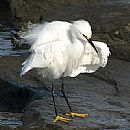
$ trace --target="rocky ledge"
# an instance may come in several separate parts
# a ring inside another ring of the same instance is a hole
[[[25,76],[20,78],[19,75],[21,67],[21,63],[26,59],[24,55],[21,57],[0,57],[0,74],[1,84],[5,87],[10,88],[10,92],[8,89],[1,90],[4,91],[5,98],[1,95],[4,93],[0,93],[1,101],[4,99],[5,106],[1,106],[6,110],[14,114],[19,120],[14,120],[17,125],[17,121],[22,121],[18,129],[18,130],[23,129],[23,130],[27,129],[31,129],[56,130],[83,130],[81,129],[88,130],[114,129],[120,130],[130,128],[130,113],[129,109],[130,105],[130,86],[129,74],[130,72],[130,63],[116,59],[110,58],[110,59],[106,68],[102,68],[94,74],[82,74],[74,78],[66,78],[65,80],[66,92],[69,99],[72,107],[75,112],[87,113],[91,116],[85,119],[75,118],[69,123],[56,122],[58,123],[52,123],[55,117],[54,109],[51,94],[51,83],[45,81],[35,74],[35,70],[30,72]],[[61,116],[69,111],[65,101],[60,91],[60,87],[61,81],[57,80],[55,83],[56,99],[58,110]],[[14,95],[14,99],[10,98],[10,94]],[[119,89],[117,94],[117,88]],[[6,116],[8,115],[6,112]],[[16,107],[21,106],[22,107]]]

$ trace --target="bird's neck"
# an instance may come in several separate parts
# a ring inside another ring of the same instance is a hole
[[[80,58],[81,57],[82,57],[84,51],[84,47],[83,43],[79,40],[78,39],[74,39],[73,42],[72,49],[73,47],[73,55],[75,58],[76,59]]]
[[[70,34],[71,32],[71,44],[72,42],[71,46],[72,45],[71,49],[73,50],[73,53],[70,53],[74,55],[73,56],[77,59],[82,56],[82,55],[84,51],[84,43],[81,43],[84,41],[81,41],[78,37],[77,39],[77,35],[75,31],[71,31]]]

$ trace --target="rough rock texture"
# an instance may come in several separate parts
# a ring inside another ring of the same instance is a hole
[[[51,14],[54,10],[58,9],[72,7],[72,8],[79,7],[83,5],[85,5],[92,4],[96,2],[97,4],[97,0],[92,0],[94,1],[88,0],[60,0],[62,1],[56,0],[36,0],[38,1],[34,0],[33,1],[31,0],[11,0],[11,3],[10,3],[14,18],[16,26],[18,27],[20,24],[20,26],[23,25],[29,21],[36,22],[38,22],[42,20],[42,19],[45,20],[46,14],[46,13],[50,12]],[[98,0],[98,2],[104,1],[102,0]],[[51,20],[53,20],[52,18]]]
[[[85,119],[75,118],[69,123],[64,123],[58,122],[54,124],[52,122],[55,116],[54,110],[51,93],[51,83],[45,81],[36,75],[35,71],[30,72],[23,77],[19,78],[19,72],[21,67],[21,63],[25,60],[24,56],[20,57],[0,57],[0,77],[3,81],[7,81],[17,88],[18,87],[24,87],[32,92],[31,97],[27,100],[29,101],[24,110],[23,116],[21,117],[23,126],[27,129],[26,127],[31,128],[35,128],[49,130],[68,130],[66,129],[73,130],[102,130],[100,129],[127,130],[130,126],[130,110],[129,112],[130,104],[130,81],[129,77],[130,69],[130,63],[123,61],[115,59],[110,59],[107,68],[102,68],[94,74],[82,74],[74,78],[66,78],[65,80],[66,92],[69,99],[72,107],[75,112],[87,113],[90,114],[90,117]],[[60,87],[61,81],[57,80],[55,83],[55,89],[56,93],[55,93],[58,110],[60,115],[63,115],[63,113],[67,113],[69,110],[63,97],[60,91]],[[120,92],[117,96],[115,89],[115,84],[116,82]],[[16,99],[19,94],[16,93]],[[20,128],[24,129],[23,127]]]

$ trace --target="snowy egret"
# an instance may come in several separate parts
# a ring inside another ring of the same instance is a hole
[[[63,78],[68,76],[70,77],[74,77],[81,73],[90,73],[94,72],[100,67],[105,67],[107,63],[108,57],[110,53],[109,49],[105,43],[91,40],[92,33],[90,24],[86,21],[82,20],[78,20],[71,23],[70,22],[58,21],[48,22],[35,27],[28,32],[30,33],[25,34],[24,38],[30,42],[34,42],[33,43],[30,49],[31,54],[27,60],[21,65],[23,65],[22,69],[21,76],[33,68],[36,68],[43,78],[46,78],[52,81],[52,94],[54,105],[56,117],[54,121],[55,122],[59,120],[64,122],[68,122],[72,119],[59,116],[57,111],[55,99],[54,94],[54,89],[53,84],[55,79],[60,79],[58,78],[62,77],[62,80],[61,91],[66,101],[70,111],[71,112],[65,115],[70,116],[84,117],[83,118],[88,116],[88,114],[82,114],[74,113],[65,94],[64,89],[64,87]]]

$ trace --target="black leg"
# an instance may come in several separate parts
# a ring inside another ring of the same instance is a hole
[[[68,100],[64,91],[64,80],[62,76],[62,78],[61,91],[65,99],[70,110],[71,113],[72,111],[72,109],[70,105]]]
[[[55,99],[54,92],[54,86],[52,82],[52,96],[54,105],[55,111],[56,116],[58,116],[58,112],[57,111]]]

